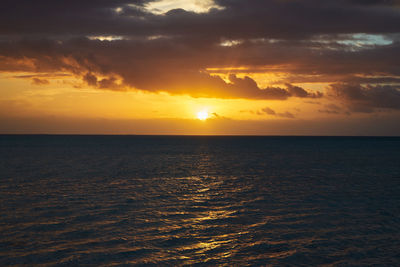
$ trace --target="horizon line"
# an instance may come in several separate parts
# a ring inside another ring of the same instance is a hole
[[[72,133],[0,133],[0,136],[128,136],[147,137],[145,136],[152,137],[368,137],[378,138],[382,137],[384,138],[387,137],[400,138],[400,135],[263,135],[241,134],[90,134],[82,133],[84,134]]]

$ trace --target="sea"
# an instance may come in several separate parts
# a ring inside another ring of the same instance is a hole
[[[332,137],[182,136],[112,136],[64,135],[0,135],[0,266],[182,266],[187,265],[210,266],[400,266],[400,137]]]

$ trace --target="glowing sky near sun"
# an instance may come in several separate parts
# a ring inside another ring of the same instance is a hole
[[[187,11],[190,11],[199,13],[203,13],[208,11],[212,8],[222,8],[216,4],[211,0],[162,0],[160,1],[152,1],[145,5],[145,8],[151,12],[158,14],[162,14],[174,9],[183,9]]]

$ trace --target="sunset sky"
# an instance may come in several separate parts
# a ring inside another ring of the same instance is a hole
[[[400,135],[400,1],[394,0],[162,0],[155,1],[129,0],[2,0],[0,12],[0,133],[114,134],[168,134],[321,135]]]

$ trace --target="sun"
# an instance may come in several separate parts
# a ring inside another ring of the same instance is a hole
[[[200,111],[197,113],[197,117],[198,119],[203,121],[207,119],[209,116],[208,112],[203,110],[204,111]]]

